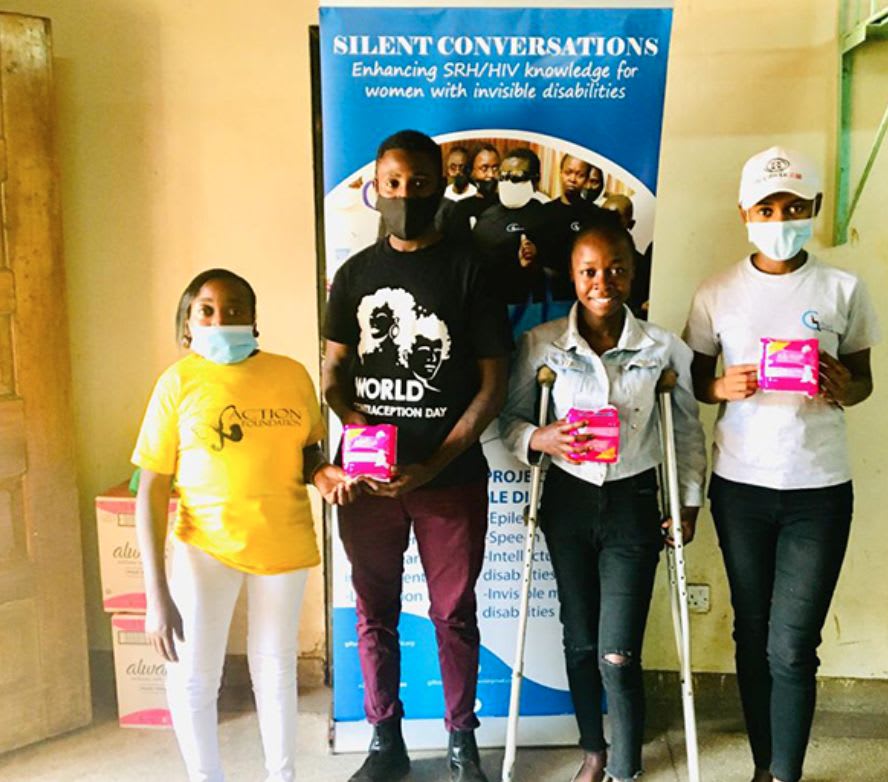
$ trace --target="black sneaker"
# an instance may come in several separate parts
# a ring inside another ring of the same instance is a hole
[[[360,768],[349,778],[349,782],[394,782],[406,776],[410,770],[410,762],[402,736],[400,719],[374,725],[373,738],[369,747],[369,754]]]
[[[451,731],[450,736],[448,754],[451,782],[489,782],[481,768],[479,754],[473,730],[464,731]]]

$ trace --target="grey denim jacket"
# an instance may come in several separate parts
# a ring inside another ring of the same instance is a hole
[[[584,462],[576,463],[555,456],[552,461],[561,469],[595,485],[636,475],[658,465],[661,460],[656,386],[663,371],[669,367],[678,374],[678,382],[672,394],[674,427],[682,505],[692,507],[702,506],[706,467],[705,439],[692,387],[690,368],[693,353],[678,336],[653,324],[637,320],[627,308],[623,330],[617,345],[600,356],[593,351],[577,329],[577,307],[576,303],[567,317],[543,324],[523,334],[511,371],[508,400],[499,418],[500,434],[507,448],[524,464],[532,464],[529,444],[539,416],[537,373],[542,364],[548,365],[556,374],[548,415],[549,422],[564,418],[570,408],[591,409],[609,404],[618,408],[620,420],[620,456],[616,464]]]

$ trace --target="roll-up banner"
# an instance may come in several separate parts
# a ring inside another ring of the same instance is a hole
[[[375,152],[380,140],[406,127],[426,132],[441,145],[444,157],[455,146],[493,145],[503,159],[515,147],[529,147],[541,160],[538,201],[561,197],[561,161],[565,154],[586,162],[600,172],[604,192],[590,191],[588,197],[621,211],[634,237],[638,255],[650,263],[663,106],[672,14],[670,2],[559,3],[556,9],[541,1],[535,5],[514,1],[507,6],[494,3],[372,7],[357,3],[323,3],[320,11],[326,285],[349,256],[377,240],[380,231],[373,184]],[[493,425],[482,439],[490,468],[488,528],[485,565],[476,587],[482,644],[476,710],[481,722],[477,741],[486,747],[504,744],[523,562],[523,510],[528,500],[530,473],[505,450]],[[524,745],[576,744],[577,732],[564,667],[556,585],[543,538],[535,551],[519,740]],[[442,685],[425,581],[414,540],[405,554],[400,641],[402,653],[401,697],[405,708],[404,733],[409,746],[416,749],[446,747]],[[364,720],[363,689],[357,646],[355,602],[349,567],[333,518],[331,548],[334,751],[365,751],[372,730]],[[516,332],[565,313],[570,303],[548,293],[539,302],[509,307]],[[332,448],[340,437],[337,422],[331,419]]]

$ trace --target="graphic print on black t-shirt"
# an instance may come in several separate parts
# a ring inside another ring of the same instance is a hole
[[[402,397],[405,401],[417,401],[423,398],[424,390],[441,391],[433,383],[443,364],[451,357],[451,338],[447,325],[436,315],[417,305],[412,294],[401,288],[384,287],[362,297],[357,308],[357,317],[360,334],[357,351],[360,363],[369,370],[368,374],[377,376],[388,374],[398,388],[394,398]],[[380,394],[387,378],[356,378],[360,396],[372,396],[372,384],[377,384]]]

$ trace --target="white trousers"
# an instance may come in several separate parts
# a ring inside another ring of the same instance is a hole
[[[292,782],[295,778],[297,687],[298,622],[308,571],[303,569],[276,575],[253,575],[228,567],[199,549],[178,540],[174,543],[170,576],[170,591],[183,619],[184,642],[176,641],[179,662],[167,664],[166,690],[174,728],[190,782],[224,782],[219,752],[217,702],[231,619],[241,587],[246,581],[247,595],[248,631],[247,643],[248,661],[268,775],[266,782]]]

